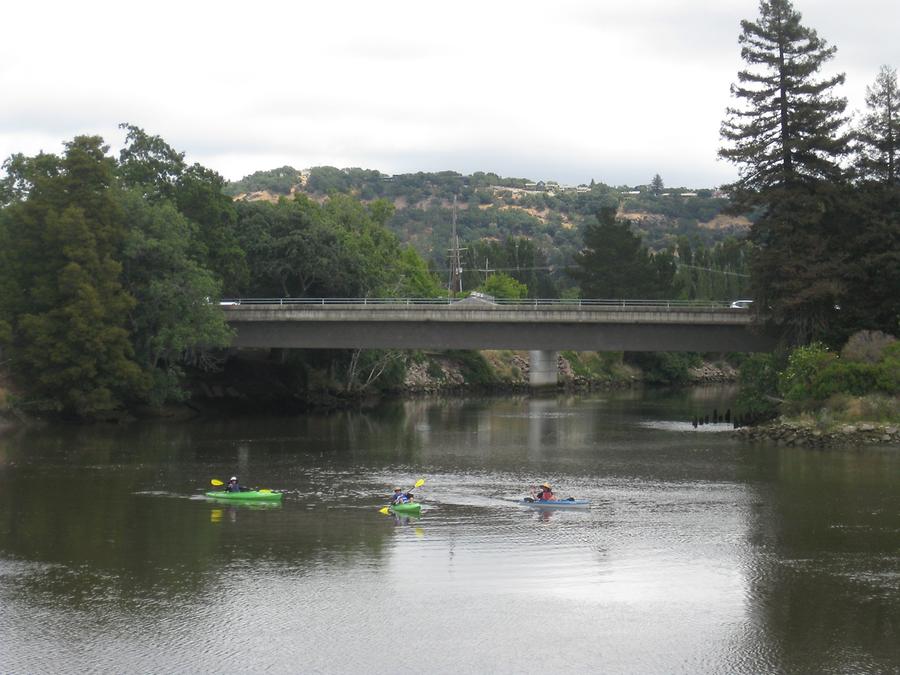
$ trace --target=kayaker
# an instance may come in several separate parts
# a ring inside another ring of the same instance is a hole
[[[229,481],[225,489],[229,492],[241,492],[241,487],[238,482],[237,476],[232,476]]]
[[[541,491],[534,498],[541,501],[554,501],[558,498],[553,494],[551,487],[548,483],[545,483],[540,485]]]
[[[391,499],[391,503],[393,504],[408,503],[410,500],[410,495],[403,492],[402,488],[398,487],[394,487],[394,493]]]

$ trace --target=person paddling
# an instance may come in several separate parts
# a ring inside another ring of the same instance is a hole
[[[554,501],[558,499],[553,493],[551,487],[548,483],[545,483],[540,485],[541,491],[537,495],[532,494],[536,500],[543,501]]]
[[[232,476],[229,481],[225,488],[226,491],[231,492],[240,492],[242,489],[238,482],[237,476]]]
[[[411,501],[411,494],[403,492],[402,488],[395,486],[393,495],[390,502],[392,504],[398,504],[407,503]]]

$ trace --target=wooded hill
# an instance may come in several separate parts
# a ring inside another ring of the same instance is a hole
[[[722,214],[729,201],[711,189],[664,188],[660,179],[654,185],[613,187],[592,181],[591,185],[567,186],[551,181],[534,181],[523,178],[505,178],[493,173],[478,172],[467,176],[452,171],[390,175],[372,169],[317,167],[303,171],[288,166],[256,173],[226,185],[225,192],[240,201],[274,200],[299,192],[320,200],[333,193],[351,194],[364,202],[380,198],[392,201],[396,210],[387,224],[403,241],[412,243],[437,271],[447,266],[454,195],[457,199],[457,230],[463,247],[482,240],[502,242],[511,237],[526,237],[545,255],[548,266],[563,267],[569,265],[582,246],[582,224],[593,219],[602,208],[612,206],[619,209],[619,218],[627,219],[648,248],[657,251],[675,248],[679,237],[686,237],[693,243],[711,246],[730,237],[744,238],[751,222],[747,218]],[[491,268],[491,259],[468,259],[469,268]]]

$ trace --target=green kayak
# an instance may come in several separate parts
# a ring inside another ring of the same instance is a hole
[[[394,512],[398,514],[415,515],[419,515],[421,508],[421,504],[414,502],[409,502],[405,503],[392,504],[389,508]]]
[[[265,491],[242,491],[238,492],[220,491],[214,491],[206,492],[205,496],[210,498],[222,500],[249,501],[280,501],[283,496],[281,492],[267,490]]]

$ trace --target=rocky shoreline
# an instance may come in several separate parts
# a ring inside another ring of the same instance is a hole
[[[900,426],[893,424],[885,424],[861,422],[850,424],[843,424],[825,429],[821,429],[813,425],[782,419],[758,426],[743,427],[735,430],[734,434],[738,437],[755,442],[771,442],[777,445],[816,448],[843,446],[900,445]]]

